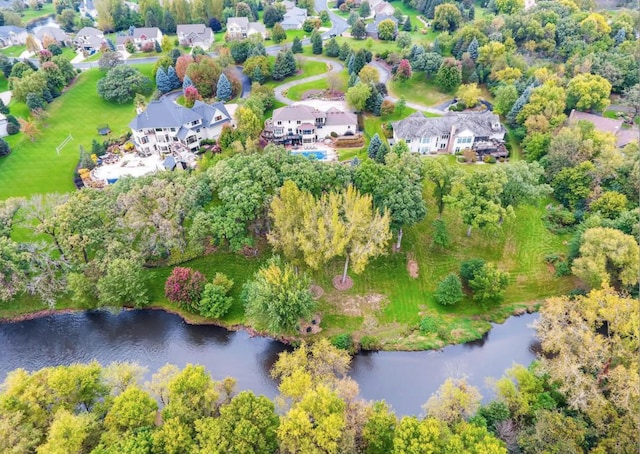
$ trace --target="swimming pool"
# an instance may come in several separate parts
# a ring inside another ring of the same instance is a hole
[[[311,159],[323,160],[327,160],[327,152],[323,150],[293,150],[295,151],[291,151],[291,154],[297,155],[301,155]]]

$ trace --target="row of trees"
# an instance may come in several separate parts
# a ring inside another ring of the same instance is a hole
[[[349,355],[323,340],[281,354],[271,373],[279,383],[280,398],[275,403],[250,391],[235,393],[235,380],[228,378],[216,383],[202,366],[187,365],[182,371],[171,365],[162,367],[143,385],[144,368],[126,362],[103,367],[95,363],[47,368],[30,373],[20,369],[9,374],[0,391],[0,450],[8,452],[156,453],[203,452],[262,453],[279,452],[370,453],[475,452],[505,453],[510,452],[635,452],[638,442],[638,384],[637,330],[632,322],[637,317],[637,302],[606,289],[581,297],[554,297],[544,305],[536,327],[545,356],[528,368],[516,364],[494,383],[495,399],[482,405],[480,392],[463,378],[450,378],[425,402],[425,417],[405,416],[399,419],[384,401],[367,402],[358,397],[358,386],[348,375]]]

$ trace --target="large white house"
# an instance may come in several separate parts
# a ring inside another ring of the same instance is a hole
[[[421,112],[416,112],[405,119],[392,123],[394,141],[404,140],[412,152],[423,154],[455,153],[467,149],[472,149],[481,154],[492,154],[496,156],[506,156],[507,152],[504,146],[505,129],[500,122],[499,116],[489,111],[483,112],[449,112],[441,117],[426,118]]]
[[[249,22],[248,18],[244,17],[229,17],[227,20],[227,34],[229,38],[236,39],[243,39],[255,34],[260,34],[265,40],[267,37],[267,30],[263,23],[255,22]]]
[[[307,10],[303,8],[294,7],[287,10],[283,17],[283,19],[280,23],[284,30],[297,30],[302,29],[303,25],[307,18]]]
[[[202,24],[182,24],[177,26],[177,35],[181,46],[198,46],[206,50],[210,48],[214,41],[214,36],[212,29]]]
[[[132,131],[132,138],[137,149],[144,154],[150,154],[157,151],[163,153],[183,151],[187,149],[191,151],[197,151],[203,139],[216,139],[220,134],[224,125],[230,122],[231,118],[223,103],[207,104],[197,100],[192,108],[186,108],[175,103],[167,98],[150,102],[145,111],[139,112],[129,125]]]
[[[274,110],[272,118],[267,120],[265,124],[264,137],[276,143],[285,144],[311,144],[334,133],[339,136],[357,134],[357,116],[350,112],[343,111],[335,107],[330,107],[325,112],[309,105],[299,104],[279,108]]]
[[[117,50],[122,51],[126,50],[126,43],[130,41],[135,45],[137,49],[142,50],[147,45],[161,45],[162,41],[163,35],[158,27],[141,27],[139,28],[132,28],[124,35],[120,35],[116,37],[116,46]]]
[[[4,25],[0,27],[0,47],[6,47],[11,46],[24,45],[26,41],[28,33],[26,29],[24,28],[11,25]]]
[[[75,44],[82,50],[91,54],[100,50],[105,42],[104,34],[101,30],[91,27],[84,27],[78,31],[75,38]]]

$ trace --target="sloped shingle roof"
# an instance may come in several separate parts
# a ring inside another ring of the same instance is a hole
[[[179,127],[186,123],[201,119],[200,115],[192,110],[176,104],[167,98],[150,102],[145,111],[137,115],[130,123],[130,128],[136,130],[148,128],[164,128]]]
[[[392,124],[396,136],[403,139],[415,139],[423,137],[431,137],[449,134],[454,125],[458,133],[467,130],[471,131],[476,136],[489,136],[503,130],[502,126],[497,130],[492,129],[492,124],[496,122],[499,123],[499,117],[488,111],[478,113],[474,112],[462,113],[449,112],[442,117],[432,118],[426,118],[421,112],[416,112],[404,119],[396,122]]]

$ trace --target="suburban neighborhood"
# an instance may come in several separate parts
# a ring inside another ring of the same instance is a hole
[[[639,315],[640,311],[640,11],[632,0],[393,0],[29,0],[0,1],[0,453],[67,454],[297,453],[356,454],[481,453],[502,454],[575,453],[636,453],[640,444]]]

